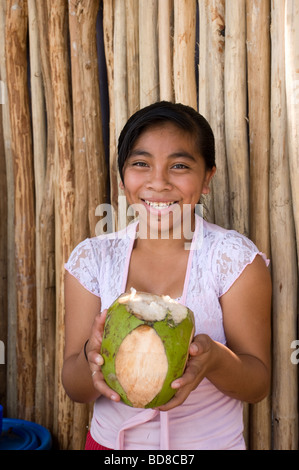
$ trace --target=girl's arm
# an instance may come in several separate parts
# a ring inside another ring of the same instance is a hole
[[[190,346],[190,357],[186,370],[182,377],[174,381],[172,385],[177,391],[176,396],[160,409],[165,411],[181,404],[188,396],[191,391],[193,391],[205,376],[220,390],[227,395],[240,400],[252,403],[262,400],[269,393],[271,369],[270,357],[271,329],[271,283],[269,271],[261,257],[257,256],[253,262],[247,266],[241,275],[227,292],[220,298],[223,314],[224,328],[227,340],[227,347],[216,342],[206,335],[198,334]]]
[[[91,293],[83,287],[75,277],[66,272],[65,279],[65,307],[66,311],[65,316],[65,349],[62,376],[63,385],[70,398],[75,401],[85,403],[93,401],[102,394],[117,401],[120,399],[119,395],[109,388],[104,381],[101,371],[102,358],[100,355],[100,350],[105,319],[105,312],[101,313],[101,302],[100,298]],[[87,340],[86,351],[88,360],[86,359],[84,351],[84,346]],[[97,372],[92,376],[93,370]]]

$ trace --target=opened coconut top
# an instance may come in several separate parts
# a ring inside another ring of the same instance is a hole
[[[188,313],[188,309],[183,305],[178,302],[167,295],[163,295],[161,296],[149,293],[137,292],[135,289],[131,288],[131,293],[122,294],[118,300],[120,304],[125,304],[128,310],[136,316],[146,321],[162,321],[167,315],[177,324],[184,320]]]

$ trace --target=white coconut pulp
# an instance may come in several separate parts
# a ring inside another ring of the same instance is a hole
[[[131,331],[122,341],[115,357],[115,376],[126,394],[127,399],[131,402],[132,406],[142,408],[146,406],[161,392],[167,375],[169,366],[164,343],[155,329],[148,324],[141,324]],[[136,317],[148,322],[157,322],[162,321],[167,317],[167,323],[172,323],[173,327],[181,323],[188,315],[188,309],[168,296],[161,296],[139,292],[131,288],[131,293],[121,295],[118,299],[118,303],[126,306],[127,311]],[[187,351],[188,345],[189,344],[185,345]]]
[[[178,324],[186,318],[188,311],[186,307],[167,295],[160,296],[147,293],[139,293],[133,288],[131,288],[131,294],[124,294],[119,298],[118,302],[126,304],[127,308],[130,312],[146,321],[162,321],[168,313],[168,318],[173,320],[175,324]]]

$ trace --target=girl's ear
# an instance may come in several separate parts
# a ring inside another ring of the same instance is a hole
[[[124,185],[122,180],[121,179],[119,185],[120,189],[124,190]]]
[[[216,168],[215,166],[211,169],[206,171],[206,173],[204,181],[202,190],[202,194],[209,194],[210,190],[210,188],[209,186],[212,179],[216,172]]]

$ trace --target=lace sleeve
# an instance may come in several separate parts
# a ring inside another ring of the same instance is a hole
[[[97,263],[95,258],[92,244],[90,239],[86,239],[75,247],[65,265],[65,269],[71,274],[89,291],[93,294],[100,297],[99,277],[98,272],[99,272]]]
[[[269,262],[264,253],[260,252],[253,242],[244,236],[234,231],[229,231],[218,245],[215,251],[214,266],[219,285],[219,297],[226,293],[233,284],[238,278],[246,267],[247,265],[251,264],[257,255],[261,255],[268,267]]]

